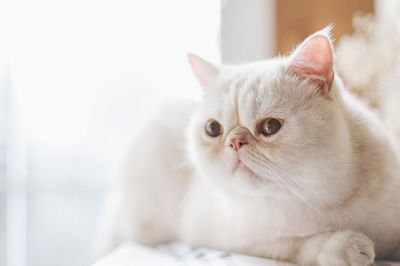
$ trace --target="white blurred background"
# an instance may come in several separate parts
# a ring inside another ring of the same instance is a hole
[[[200,90],[187,63],[186,52],[194,52],[214,62],[234,63],[268,58],[286,49],[277,39],[292,40],[287,32],[301,33],[300,39],[333,21],[330,17],[315,24],[315,28],[303,24],[303,31],[291,29],[302,24],[297,21],[283,22],[278,18],[286,18],[284,2],[290,7],[293,2],[268,0],[150,0],[143,1],[124,0],[2,0],[0,4],[0,266],[52,266],[89,265],[94,262],[93,249],[104,198],[116,170],[135,133],[163,101],[173,98],[199,98]],[[305,23],[313,20],[306,12]],[[337,1],[347,5],[347,0]],[[296,44],[297,40],[290,43],[291,47]],[[351,29],[351,16],[348,23]]]
[[[218,62],[219,56],[217,41],[220,21],[220,2],[213,0],[149,0],[145,1],[113,0],[98,1],[82,0],[15,0],[1,3],[0,13],[2,18],[0,70],[1,90],[0,157],[3,174],[0,184],[0,265],[21,266],[88,265],[93,262],[92,252],[103,199],[111,180],[114,165],[118,165],[121,155],[132,139],[134,132],[164,99],[178,97],[198,97],[199,91],[187,62],[186,53],[192,51]],[[5,159],[8,163],[5,170]]]

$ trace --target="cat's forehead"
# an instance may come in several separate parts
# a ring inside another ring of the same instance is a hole
[[[276,81],[281,75],[285,68],[285,59],[272,59],[259,62],[252,63],[231,67],[226,67],[222,68],[221,79],[222,83],[225,83],[229,89],[235,89],[239,88],[243,89],[248,87],[252,87],[256,86],[260,84],[267,84]]]
[[[288,111],[284,106],[288,101],[291,86],[287,84],[288,80],[284,72],[284,67],[283,63],[275,61],[267,61],[255,64],[246,65],[228,69],[222,74],[218,84],[214,92],[210,94],[210,99],[214,104],[213,108],[217,115],[229,120],[235,118],[240,117],[244,119],[256,119],[268,114],[273,115],[279,115],[279,113]]]

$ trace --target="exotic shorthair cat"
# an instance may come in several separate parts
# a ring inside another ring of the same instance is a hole
[[[177,240],[193,245],[286,261],[302,265],[369,265],[378,257],[388,256],[400,244],[400,173],[399,158],[385,129],[371,112],[346,91],[334,68],[334,55],[329,35],[331,30],[327,28],[310,36],[289,56],[236,66],[227,65],[215,66],[194,55],[189,55],[189,61],[203,89],[203,98],[201,103],[170,106],[147,126],[134,147],[125,176],[112,192],[103,250],[107,251],[122,241],[131,240],[150,245]]]

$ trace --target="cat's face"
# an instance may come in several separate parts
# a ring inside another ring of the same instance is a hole
[[[345,185],[346,180],[330,179],[333,173],[341,172],[340,168],[349,158],[348,135],[339,104],[331,89],[330,71],[326,71],[326,77],[311,76],[310,70],[306,70],[307,78],[296,72],[299,66],[295,56],[241,66],[233,67],[210,68],[208,77],[212,78],[204,81],[204,75],[199,77],[200,82],[204,82],[204,99],[192,119],[189,135],[189,149],[196,168],[203,175],[210,178],[222,188],[240,192],[249,195],[262,196],[287,197],[288,193],[301,193],[305,200],[314,200],[315,190],[327,190],[330,195],[333,186]],[[312,70],[316,70],[315,63]],[[302,45],[307,48],[307,43]]]

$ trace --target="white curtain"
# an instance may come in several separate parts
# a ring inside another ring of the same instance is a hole
[[[3,53],[0,52],[0,62],[3,60],[3,63],[0,63],[0,261],[0,265],[6,265],[6,201],[6,164],[7,158],[6,147],[7,149],[6,140],[6,108],[7,82],[5,72],[6,72],[5,67],[6,65],[4,56],[1,56]]]
[[[7,57],[7,75],[9,94],[7,98],[8,110],[8,130],[4,130],[4,122],[0,116],[0,210],[0,264],[5,251],[3,243],[7,243],[6,264],[14,266],[90,265],[92,249],[104,195],[109,187],[114,168],[135,133],[161,102],[169,98],[184,97],[197,98],[200,92],[186,59],[186,52],[195,52],[215,62],[219,62],[218,41],[220,2],[213,0],[148,0],[144,1],[118,0],[91,1],[87,0],[15,0],[3,3],[2,20],[6,21]],[[7,187],[1,174],[4,149],[1,141],[7,133]],[[7,197],[7,211],[3,208]],[[0,96],[4,90],[0,83]]]

